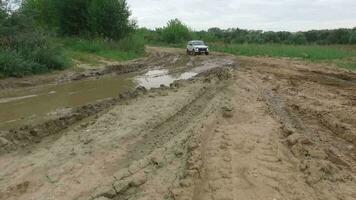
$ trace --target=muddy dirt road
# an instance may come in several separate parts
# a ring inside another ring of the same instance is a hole
[[[98,79],[120,75],[136,77],[135,87],[145,83],[148,89],[139,87],[117,95],[70,109],[60,115],[40,120],[36,124],[22,125],[0,132],[0,199],[49,200],[137,200],[165,199],[178,200],[356,200],[356,74],[324,66],[285,59],[235,57],[222,54],[214,54],[210,56],[188,57],[176,50],[152,48],[148,57],[124,66],[111,67],[97,74],[81,77],[86,80],[94,77]]]

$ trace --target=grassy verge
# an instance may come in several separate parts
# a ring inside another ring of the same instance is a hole
[[[131,37],[120,41],[106,41],[102,39],[92,40],[88,40],[76,38],[65,38],[55,39],[57,43],[61,44],[63,48],[65,55],[72,59],[77,60],[84,63],[95,64],[99,63],[101,59],[107,59],[115,61],[124,61],[134,59],[140,57],[144,54],[144,42]]]
[[[0,78],[10,77],[8,76],[22,77],[28,75],[47,73],[56,70],[62,70],[72,66],[75,62],[71,62],[71,60],[79,61],[80,63],[87,64],[91,66],[95,66],[103,63],[103,60],[110,61],[124,61],[138,58],[144,55],[144,41],[133,36],[119,41],[107,41],[102,39],[90,40],[75,38],[43,38],[28,40],[24,40],[27,42],[19,42],[19,50],[5,49],[0,49]]]
[[[295,45],[273,44],[243,44],[237,45],[211,44],[211,50],[228,53],[236,55],[251,56],[259,56],[278,57],[299,58],[311,61],[318,62],[324,62],[336,64],[337,66],[353,70],[356,70],[356,47],[352,46],[329,46],[307,45],[301,45],[299,46]]]

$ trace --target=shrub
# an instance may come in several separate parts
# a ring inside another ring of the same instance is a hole
[[[0,74],[7,76],[14,76],[18,77],[26,75],[46,72],[52,70],[62,69],[68,66],[68,60],[63,55],[59,48],[50,43],[46,35],[41,31],[34,28],[32,19],[19,12],[17,12],[0,19],[0,48],[1,46],[0,55]]]
[[[173,19],[175,20],[170,20],[167,24],[167,26],[162,28],[163,29],[157,29],[158,33],[159,31],[160,38],[162,41],[170,44],[174,43],[178,43],[185,42],[190,39],[192,38],[192,34],[188,27],[184,24],[178,19]]]
[[[5,76],[15,76],[20,77],[18,76],[23,76],[26,74],[30,74],[31,70],[31,67],[32,63],[26,62],[26,60],[22,58],[21,57],[17,52],[2,49],[1,51],[0,49],[0,73],[4,75]]]

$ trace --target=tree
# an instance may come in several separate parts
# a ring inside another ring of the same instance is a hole
[[[356,44],[356,28],[355,28],[351,31],[350,35],[349,42],[349,44]]]
[[[6,18],[7,14],[3,5],[3,2],[0,2],[0,20],[4,20]]]
[[[347,44],[349,41],[350,35],[350,31],[346,29],[337,29],[335,30],[331,30],[327,39],[329,44]]]
[[[212,42],[217,40],[216,36],[212,33],[211,32],[203,31],[198,31],[200,32],[196,32],[197,36],[198,39],[209,42]]]
[[[129,20],[131,13],[127,4],[126,0],[28,0],[23,3],[23,8],[28,14],[33,16],[36,21],[37,25],[41,26],[47,29],[57,30],[61,35],[78,36],[104,37],[114,39],[121,39],[128,35],[136,25]]]
[[[127,5],[126,0],[91,0],[88,9],[88,21],[90,30],[93,34],[106,37],[115,39],[119,39],[124,37],[132,31],[133,25],[129,22],[129,18],[131,14]]]
[[[219,39],[222,39],[224,36],[224,31],[219,28],[215,27],[211,28],[209,28],[208,31],[208,33],[210,33],[214,35]]]
[[[278,32],[276,33],[278,37],[280,40],[280,42],[284,43],[288,43],[288,38],[289,40],[290,35],[293,35],[289,32],[283,31]]]
[[[37,26],[50,30],[55,30],[59,28],[59,22],[60,24],[58,9],[59,4],[56,1],[52,0],[27,0],[22,3],[20,10],[21,9],[23,13],[32,18],[33,18],[36,25]]]
[[[302,45],[302,44],[306,44],[307,42],[307,40],[303,32],[298,32],[296,33],[291,35],[288,40],[290,42],[293,44]]]
[[[246,37],[248,43],[255,43],[260,44],[264,42],[262,37],[263,33],[263,31],[261,30],[256,31],[250,30],[247,36]]]
[[[58,25],[59,25],[58,29],[62,34],[67,35],[80,35],[87,34],[89,31],[88,18],[88,6],[89,2],[86,0],[50,0],[53,1],[53,6],[55,6],[56,12],[56,18],[58,21]]]
[[[184,24],[178,19],[173,19],[168,22],[166,27],[164,27],[161,29],[157,29],[157,30],[160,34],[163,41],[169,43],[179,43],[184,42],[192,38],[191,32],[188,27]]]
[[[306,38],[308,43],[317,43],[319,39],[319,32],[321,32],[316,30],[312,30],[310,31],[304,32],[304,34]]]
[[[248,31],[246,30],[242,30],[244,29],[235,28],[237,29],[231,29],[230,34],[231,34],[231,38],[233,43],[239,43],[241,44],[246,42],[247,40]]]
[[[278,35],[279,34],[274,33],[276,32],[269,31],[264,33],[263,34],[264,42],[267,43],[279,43],[281,41]]]
[[[337,44],[348,44],[349,42],[350,35],[351,33],[350,29],[337,29],[336,32],[336,36],[338,37]]]

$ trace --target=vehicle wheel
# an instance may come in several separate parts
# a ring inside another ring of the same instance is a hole
[[[206,52],[205,55],[209,55],[209,52]]]
[[[187,55],[191,55],[190,51],[187,49],[186,52]]]

